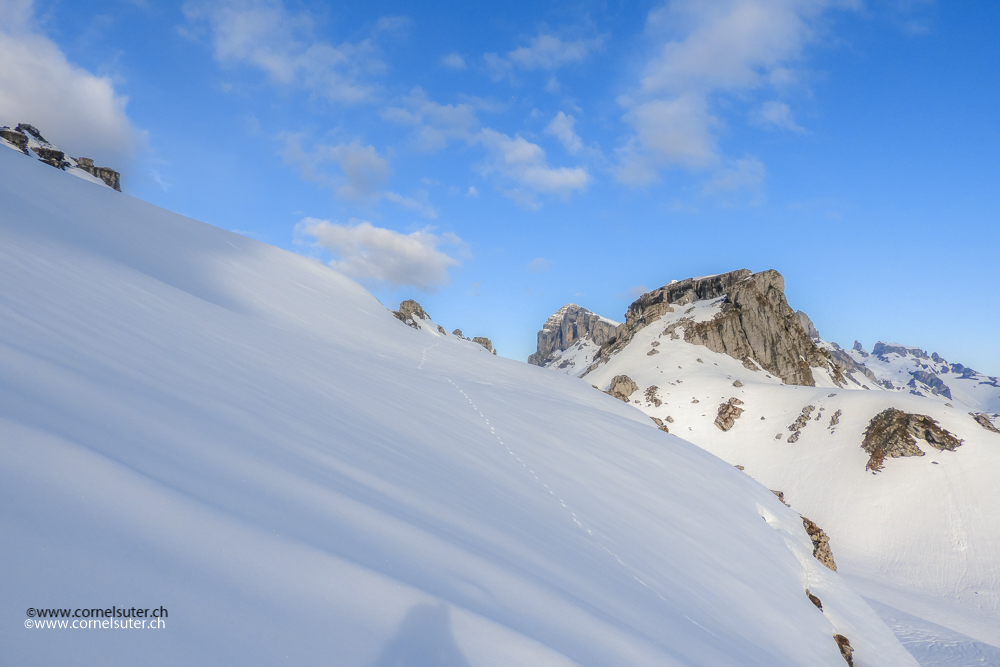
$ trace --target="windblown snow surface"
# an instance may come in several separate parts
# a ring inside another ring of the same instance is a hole
[[[162,210],[7,151],[0,151],[0,564],[0,664],[276,665],[587,665],[844,666],[832,634],[846,634],[855,648],[856,666],[916,664],[863,599],[814,559],[799,517],[754,480],[696,446],[657,430],[643,414],[575,379],[491,355],[475,343],[404,326],[360,286],[315,261]],[[168,608],[165,629],[29,629],[26,608],[106,608]],[[806,587],[824,602],[823,613],[805,597]]]
[[[995,409],[995,388],[985,376],[962,380],[946,374],[955,398],[886,390],[859,373],[846,387],[838,387],[827,372],[813,367],[816,387],[787,385],[764,370],[749,370],[740,361],[683,340],[683,321],[672,335],[665,328],[685,318],[701,322],[715,317],[724,298],[681,305],[637,332],[629,345],[590,372],[595,346],[572,347],[550,365],[550,370],[583,375],[582,381],[606,391],[614,376],[626,373],[640,387],[629,397],[631,405],[665,422],[671,431],[737,466],[772,490],[781,491],[786,502],[825,529],[840,573],[860,593],[879,602],[878,611],[893,610],[886,618],[923,665],[1000,665],[1000,579],[1000,436],[977,423],[969,413]],[[924,456],[886,459],[877,475],[865,470],[869,456],[861,447],[866,427],[874,416],[889,407],[930,416],[964,442],[954,451],[940,451],[917,439]],[[728,432],[714,424],[721,404],[739,398],[743,412]],[[890,369],[909,381],[915,360],[905,358]],[[795,440],[791,427],[807,405],[813,408]],[[896,622],[902,618],[918,619],[919,625]],[[935,628],[948,630],[934,642]],[[876,366],[877,377],[891,371]]]

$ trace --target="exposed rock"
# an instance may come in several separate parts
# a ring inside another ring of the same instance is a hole
[[[737,380],[733,382],[733,386],[738,388],[744,386],[742,382],[739,380]]]
[[[916,388],[916,382],[920,382],[928,387],[932,394],[944,396],[949,399],[952,399],[950,388],[934,373],[929,371],[920,370],[910,372],[912,378],[908,384],[912,388]]]
[[[802,517],[804,527],[812,542],[813,546],[813,556],[824,565],[834,571],[838,571],[829,544],[829,538],[823,530],[808,518]]]
[[[612,396],[621,400],[627,402],[630,395],[640,388],[628,375],[617,375],[612,380],[608,392]]]
[[[939,450],[954,451],[963,442],[947,431],[939,427],[937,421],[926,415],[912,414],[893,408],[889,408],[874,417],[869,423],[865,431],[862,448],[871,455],[865,469],[876,472],[882,469],[885,457],[923,456],[924,452],[917,446],[915,438],[923,439],[930,445]]]
[[[39,157],[41,161],[59,169],[64,169],[71,165],[65,158],[65,152],[54,148],[39,146],[32,149]]]
[[[741,465],[735,465],[734,468],[735,466],[738,470],[743,471],[745,470],[745,467]]]
[[[656,348],[652,349],[647,352],[647,356],[652,356],[659,353],[659,352]]]
[[[444,335],[447,335],[447,333],[443,326],[439,325],[438,324],[437,328],[440,333]]]
[[[908,347],[896,344],[886,343],[880,341],[875,344],[872,354],[882,360],[888,362],[888,354],[896,354],[903,356],[911,355],[919,359],[930,359],[929,355],[921,349]]]
[[[772,490],[771,491],[779,500],[781,502],[785,505],[790,507],[790,505],[785,501],[783,491]]]
[[[462,330],[458,329],[454,329],[456,330],[453,330],[452,334],[457,336],[461,338],[465,338],[464,334],[463,334]]]
[[[842,410],[838,409],[831,417],[828,428],[832,428],[838,425],[840,418],[842,415]]]
[[[787,442],[793,444],[799,440],[802,431],[796,431],[788,437]],[[780,438],[781,433],[778,437]]]
[[[839,634],[835,634],[834,637],[842,656],[850,667],[854,667],[853,658],[853,653],[854,649],[852,648],[848,639],[843,635]]]
[[[120,182],[120,173],[108,167],[98,167],[94,166],[93,160],[85,157],[76,158],[77,166],[81,169],[104,181],[110,187],[120,192],[121,191]]]
[[[854,341],[853,349],[859,352],[863,357],[867,357],[868,353],[864,349],[862,344],[857,340]]]
[[[668,422],[673,424],[674,420],[671,415],[670,417],[669,414],[664,420]]]
[[[823,610],[822,604],[820,599],[816,596],[811,593],[809,589],[806,589],[805,593],[810,601],[821,611]]]
[[[815,410],[815,406],[807,405],[802,410],[800,414],[793,423],[787,427],[789,431],[797,431],[806,426],[810,418],[811,413]]]
[[[985,429],[992,432],[1000,434],[1000,430],[992,423],[988,415],[984,413],[969,413],[977,423]]]
[[[414,300],[406,300],[401,303],[398,311],[391,311],[396,318],[415,329],[421,329],[418,320],[429,319],[429,315],[423,310],[419,303]]]
[[[820,334],[807,314],[800,310],[795,312],[795,313],[798,318],[800,323],[810,338],[815,339],[820,339]]]
[[[660,430],[669,433],[669,429],[663,421],[656,417],[651,417],[651,419],[657,426]]]
[[[735,422],[745,410],[737,406],[744,404],[739,398],[730,398],[727,402],[723,403],[719,406],[718,414],[714,423],[722,431],[728,431],[734,426]]]
[[[1,137],[9,142],[26,155],[28,155],[28,151],[27,147],[28,141],[27,137],[24,133],[17,130],[13,130],[7,127],[2,127],[0,130],[0,137]]]
[[[481,345],[493,354],[496,355],[497,353],[492,344],[489,338],[483,337],[473,337],[472,341]]]
[[[77,168],[103,180],[108,186],[120,192],[120,173],[108,167],[95,167],[92,159],[83,157],[77,158],[69,157],[62,151],[52,145],[43,137],[38,129],[29,124],[21,123],[13,130],[8,127],[0,127],[0,136],[11,143],[23,153],[29,156],[33,151],[39,160],[61,170],[67,170]]]
[[[635,332],[674,308],[669,304],[684,305],[694,300],[727,297],[721,313],[712,321],[699,323],[685,322],[685,341],[703,345],[741,360],[747,368],[756,371],[762,368],[777,375],[790,384],[814,385],[814,379],[809,367],[827,367],[836,380],[840,374],[827,351],[817,347],[809,337],[817,333],[811,323],[805,328],[802,318],[789,308],[783,294],[783,281],[777,272],[771,270],[752,275],[747,269],[707,278],[689,280],[671,284],[644,295],[631,305],[626,317],[626,323],[619,328],[615,339],[602,348],[600,356],[603,361],[631,340]],[[663,332],[675,335],[673,328],[682,323],[674,322]],[[845,355],[852,368],[855,362]]]
[[[879,383],[879,381],[873,372],[863,365],[856,362],[852,356],[843,350],[837,344],[831,344],[832,349],[826,350],[834,364],[841,374],[849,379],[856,384],[860,384],[858,380],[854,378],[854,373],[859,373],[875,383]],[[863,356],[868,356],[866,352]]]
[[[646,389],[645,393],[645,397],[648,402],[652,403],[655,407],[659,407],[663,402],[655,395],[659,387],[652,385]]]
[[[537,351],[528,357],[528,363],[535,365],[542,366],[551,361],[557,352],[566,350],[577,341],[581,339],[590,339],[600,347],[615,335],[618,324],[596,314],[575,304],[567,304],[547,319],[541,330],[537,333]]]

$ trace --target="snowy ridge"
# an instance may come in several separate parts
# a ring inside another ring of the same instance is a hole
[[[893,391],[860,375],[841,385],[825,368],[812,368],[816,387],[788,385],[762,368],[684,341],[685,326],[717,316],[726,297],[678,305],[635,333],[633,340],[602,363],[594,363],[594,349],[582,346],[569,349],[550,369],[582,376],[583,381],[607,392],[616,376],[626,375],[638,386],[627,401],[677,434],[736,466],[769,488],[781,492],[793,508],[818,523],[828,534],[839,569],[871,598],[996,647],[1000,644],[1000,516],[989,509],[1000,504],[1000,490],[994,481],[1000,465],[1000,434],[988,431],[972,417],[995,404],[991,379],[976,374],[960,379],[946,362],[928,357],[915,366],[913,352],[902,356],[882,350],[886,361],[852,352],[881,379],[890,374],[929,369],[949,379],[952,398],[894,386]],[[860,447],[870,419],[889,407],[931,417],[964,442],[955,452],[938,450],[916,441],[925,456],[890,459],[876,476],[866,470],[867,453]],[[718,423],[723,412],[736,416],[726,431]]]
[[[64,177],[47,167],[0,150],[0,281],[0,500],[11,510],[0,517],[1,596],[26,607],[165,606],[170,612],[167,629],[153,633],[29,631],[19,610],[0,627],[4,658],[13,664],[142,664],[539,665],[844,666],[833,634],[849,637],[858,667],[916,664],[874,612],[841,578],[818,563],[798,515],[753,480],[703,450],[658,430],[640,413],[576,380],[484,353],[482,347],[426,326],[416,331],[400,323],[365,290],[322,264]],[[822,612],[805,596],[806,587],[823,601]]]

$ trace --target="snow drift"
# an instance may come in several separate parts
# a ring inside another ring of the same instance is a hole
[[[814,558],[800,518],[752,479],[699,448],[658,430],[639,412],[577,380],[494,356],[478,344],[403,325],[358,284],[311,260],[196,222],[0,150],[0,523],[0,600],[4,600],[0,652],[5,664],[91,664],[576,665],[844,666],[833,635],[844,634],[854,646],[856,666],[916,664],[866,604]],[[153,631],[27,629],[25,608],[168,608],[167,627]],[[807,588],[824,603],[822,612],[804,594]]]

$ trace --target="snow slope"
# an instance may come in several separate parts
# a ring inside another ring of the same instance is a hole
[[[864,601],[814,558],[799,517],[754,480],[699,448],[658,430],[640,413],[574,379],[492,355],[475,343],[403,325],[361,287],[319,263],[171,213],[0,150],[0,557],[0,664],[302,665],[565,665],[844,666],[832,634],[850,637],[858,666],[917,664]],[[24,609],[112,607],[168,608],[166,628],[143,631],[28,629]],[[805,587],[824,601],[823,613],[806,598]]]
[[[640,388],[629,397],[632,405],[648,415],[664,420],[670,431],[729,461],[772,490],[782,491],[786,502],[826,530],[838,567],[866,596],[995,646],[1000,646],[1000,525],[1000,485],[996,484],[1000,462],[1000,435],[983,429],[968,413],[983,407],[945,398],[886,390],[874,383],[837,387],[828,372],[813,368],[817,387],[790,386],[763,370],[749,371],[739,360],[684,342],[682,328],[670,335],[664,329],[681,318],[712,319],[725,297],[681,306],[639,331],[624,349],[582,377],[582,381],[606,391],[615,375],[627,374]],[[926,456],[888,459],[878,475],[865,470],[868,456],[861,448],[864,431],[872,417],[888,407],[930,416],[965,442],[954,452],[934,450],[921,440],[916,441]],[[730,431],[722,431],[715,423],[721,404],[734,397],[744,411]],[[574,363],[566,369],[551,368],[558,373],[589,368],[594,354],[581,348],[566,350],[563,359]],[[790,442],[791,426],[807,405],[814,408],[797,441]],[[654,385],[656,394],[645,394]]]

